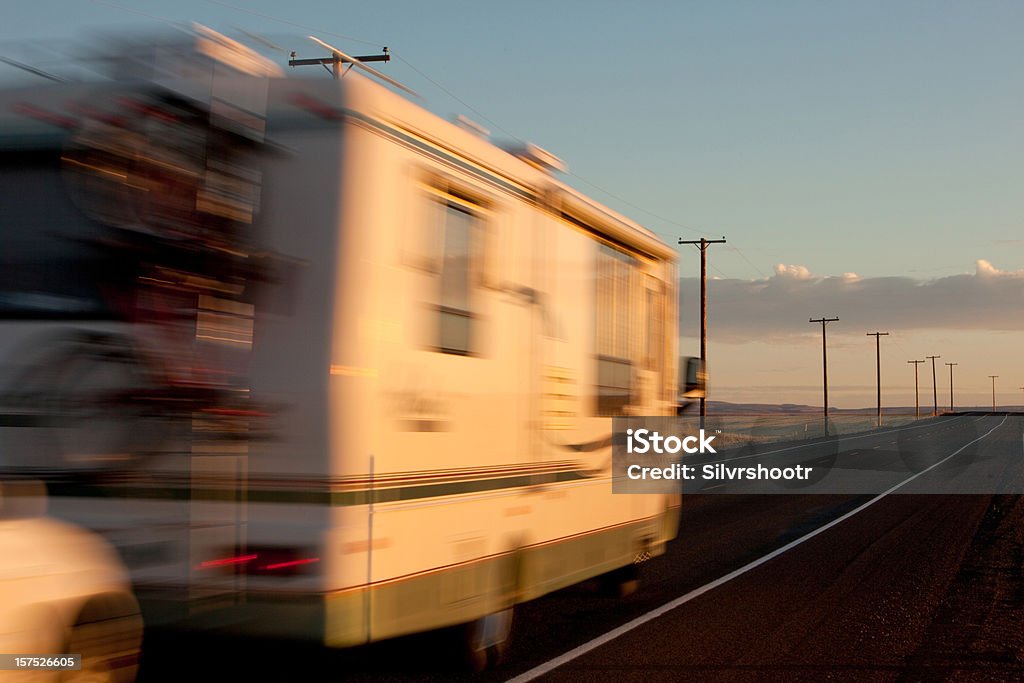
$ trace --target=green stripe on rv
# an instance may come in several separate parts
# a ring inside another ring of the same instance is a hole
[[[581,480],[590,478],[585,471],[576,470],[552,473],[457,481],[442,483],[347,491],[264,489],[200,488],[136,485],[114,485],[62,482],[49,483],[48,488],[50,496],[68,497],[222,501],[227,502],[244,500],[251,503],[324,505],[335,506],[354,506],[426,499],[446,496],[461,495]]]

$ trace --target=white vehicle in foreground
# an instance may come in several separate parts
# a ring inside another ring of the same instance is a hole
[[[0,653],[26,655],[82,655],[80,670],[44,670],[0,671],[0,681],[102,681],[131,682],[136,676],[143,623],[124,568],[111,547],[95,534],[46,516],[44,487],[37,483],[0,481]]]

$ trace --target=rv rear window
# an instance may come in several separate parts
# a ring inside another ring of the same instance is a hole
[[[88,319],[109,318],[111,314],[100,293],[96,277],[103,265],[97,252],[87,242],[102,233],[102,227],[82,214],[68,197],[61,173],[59,150],[34,152],[0,152],[0,318],[69,319]]]

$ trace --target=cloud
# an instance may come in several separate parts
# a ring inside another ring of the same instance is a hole
[[[1024,276],[1024,270],[1010,271],[1004,271],[997,268],[987,261],[983,259],[976,260],[976,275],[979,277],[998,277],[1007,276],[1019,278]]]
[[[778,264],[772,277],[756,280],[718,279],[708,284],[709,327],[717,339],[734,342],[808,333],[808,318],[839,316],[841,321],[829,330],[842,335],[846,328],[860,333],[869,328],[897,333],[917,329],[984,330],[1024,330],[1024,270],[1004,271],[985,260],[977,260],[974,273],[930,279],[899,277],[862,278],[849,272],[839,276],[815,276],[804,266]],[[697,336],[699,327],[699,279],[683,277],[680,281],[681,332],[686,336]]]
[[[799,280],[808,280],[813,278],[810,272],[805,266],[793,265],[778,264],[773,268],[777,277]]]

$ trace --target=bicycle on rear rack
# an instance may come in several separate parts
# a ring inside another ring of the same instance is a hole
[[[214,441],[267,438],[273,409],[253,401],[245,372],[252,344],[256,288],[273,280],[272,270],[283,258],[256,250],[245,235],[258,210],[260,174],[254,161],[260,146],[244,136],[216,127],[208,111],[182,99],[153,93],[144,99],[123,102],[121,114],[87,119],[73,135],[62,156],[65,181],[72,199],[86,216],[105,227],[103,236],[86,241],[99,265],[88,277],[97,285],[118,323],[115,331],[72,328],[35,340],[16,357],[21,370],[0,392],[5,425],[21,427],[5,458],[44,473],[67,475],[109,473],[138,467],[150,456],[185,448],[190,440]]]

